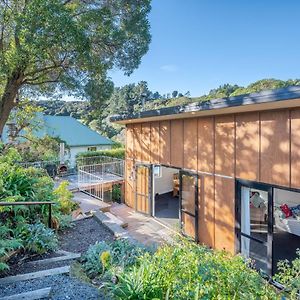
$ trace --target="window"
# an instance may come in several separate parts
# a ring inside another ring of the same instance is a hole
[[[97,147],[95,146],[90,146],[92,147],[88,147],[87,150],[88,151],[97,151]]]
[[[161,178],[162,176],[162,171],[161,166],[157,165],[155,165],[153,171],[155,179],[156,178]]]
[[[293,190],[278,187],[267,184],[241,180],[237,180],[236,190],[237,202],[237,215],[239,250],[245,257],[253,259],[255,267],[262,270],[270,276],[277,272],[277,265],[279,261],[284,260],[293,261],[296,257],[296,252],[300,244],[300,191],[295,189]]]

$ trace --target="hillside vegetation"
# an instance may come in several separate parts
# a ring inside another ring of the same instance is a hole
[[[234,84],[224,84],[215,89],[210,90],[209,93],[198,97],[190,97],[190,92],[182,93],[175,90],[168,94],[162,95],[157,92],[150,91],[146,82],[142,81],[137,84],[129,84],[122,87],[116,87],[109,99],[100,105],[99,102],[75,101],[66,102],[64,101],[38,101],[37,105],[43,107],[45,113],[51,115],[58,115],[71,116],[78,119],[100,133],[108,137],[118,141],[123,141],[122,126],[109,123],[109,116],[116,114],[126,114],[138,112],[142,109],[142,99],[144,99],[144,108],[148,110],[179,105],[184,105],[190,103],[209,100],[219,98],[234,96],[256,92],[264,90],[281,88],[296,85],[300,85],[300,79],[288,80],[286,81],[274,79],[263,79],[250,84],[245,87]]]

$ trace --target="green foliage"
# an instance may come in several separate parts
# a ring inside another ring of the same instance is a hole
[[[0,222],[0,273],[3,271],[8,269],[9,267],[6,263],[6,259],[7,259],[10,252],[18,249],[22,248],[22,244],[20,240],[15,238],[11,237],[12,232],[7,226],[3,225],[2,226]]]
[[[76,159],[84,158],[89,157],[106,156],[120,159],[124,159],[125,157],[125,148],[119,148],[115,149],[108,150],[90,151],[78,153],[76,156]]]
[[[109,120],[110,116],[117,114],[123,114],[138,113],[141,109],[141,103],[142,95],[145,95],[145,110],[150,110],[173,106],[190,104],[194,102],[207,101],[213,99],[234,96],[261,91],[267,89],[272,89],[281,88],[293,85],[300,85],[299,79],[285,81],[273,79],[263,79],[250,84],[246,87],[239,86],[235,84],[224,84],[214,89],[210,90],[208,94],[191,98],[188,92],[184,94],[174,91],[170,94],[165,95],[161,95],[157,92],[149,91],[147,82],[143,81],[136,84],[129,84],[122,87],[116,87],[110,97],[100,106],[91,105],[87,102],[83,102],[79,101],[70,103],[61,101],[59,102],[38,102],[38,105],[42,106],[47,114],[56,115],[71,115],[84,121],[84,123],[100,133],[113,139],[124,143],[125,140],[122,126],[117,124],[112,124]]]
[[[113,185],[112,190],[112,200],[116,202],[121,203],[121,185]]]
[[[57,221],[59,227],[58,228],[59,231],[63,231],[63,230],[71,228],[75,226],[74,222],[72,220],[72,216],[70,215],[65,215],[61,213],[57,212],[53,214],[55,215],[54,216]]]
[[[118,276],[118,283],[109,285],[116,299],[179,299],[177,300],[197,299],[279,299],[273,288],[268,285],[260,276],[256,271],[250,269],[241,256],[232,256],[224,252],[213,251],[201,246],[186,241],[174,246],[167,245],[160,248],[152,255],[146,253],[138,259],[139,263],[130,268],[125,268]]]
[[[92,278],[100,275],[104,275],[104,271],[110,271],[110,269],[115,269],[121,270],[128,266],[133,265],[136,261],[139,256],[143,254],[146,250],[142,247],[138,245],[134,245],[128,241],[123,239],[119,239],[110,243],[104,242],[95,243],[97,244],[90,246],[88,250],[82,259],[83,263],[83,267],[88,276]]]
[[[286,296],[291,298],[289,299],[297,299],[297,297],[300,297],[300,251],[298,248],[297,253],[297,258],[291,262],[287,261],[288,260],[280,261],[278,264],[278,273],[274,275],[274,280],[275,280],[285,286],[284,292],[286,292]]]
[[[53,193],[55,195],[57,199],[58,205],[57,210],[58,208],[60,212],[64,214],[69,214],[75,209],[78,207],[78,204],[72,201],[73,197],[73,193],[68,189],[69,183],[68,181],[62,181],[59,186],[55,189]]]
[[[94,245],[90,246],[89,248],[83,257],[83,267],[85,271],[89,277],[94,277],[100,274],[102,274],[103,270],[103,266],[100,258],[102,253],[108,251],[110,251],[110,245],[103,241],[99,242]]]
[[[25,140],[20,142],[15,145],[19,151],[22,157],[23,161],[29,162],[44,161],[52,161],[57,162],[59,158],[60,143],[65,143],[65,149],[66,155],[70,149],[66,142],[62,140],[58,137],[53,137],[48,135],[42,136],[44,137],[38,138],[32,134],[29,136],[28,134],[28,139],[26,142]]]
[[[20,240],[21,239],[26,250],[32,253],[43,254],[49,251],[53,251],[57,249],[58,245],[58,240],[53,230],[48,228],[42,223],[35,223],[37,224],[24,225],[19,235]]]
[[[19,157],[18,152],[12,148],[8,148],[6,154],[0,155],[0,202],[13,202],[17,201],[21,202],[44,201],[56,201],[58,204],[53,206],[53,220],[56,220],[60,230],[67,228],[72,226],[71,217],[67,215],[74,208],[78,206],[72,202],[72,193],[68,191],[66,182],[63,182],[54,193],[54,182],[42,169],[30,168],[24,168],[18,163]],[[48,221],[48,205],[37,205],[23,206],[19,205],[17,206],[0,207],[0,270],[8,267],[5,259],[10,251],[23,247],[27,251],[33,252],[39,254],[54,250],[57,246],[57,239],[55,233],[41,223]]]
[[[13,101],[19,90],[28,95],[41,95],[67,92],[77,96],[84,96],[96,103],[108,98],[111,93],[113,85],[107,74],[108,70],[118,68],[128,75],[139,66],[142,57],[147,51],[151,38],[148,17],[151,8],[149,0],[79,1],[43,0],[18,1],[11,0],[0,2],[0,20],[2,31],[0,62],[0,125],[4,124],[8,116],[6,112],[1,107],[13,108]]]

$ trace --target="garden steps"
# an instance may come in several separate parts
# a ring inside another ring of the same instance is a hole
[[[133,242],[136,242],[136,240],[132,238],[132,237],[127,230],[126,230],[115,221],[117,217],[111,218],[110,217],[111,214],[107,215],[107,213],[104,213],[100,211],[96,211],[95,213],[94,211],[94,216],[97,221],[101,223],[105,226],[113,233],[116,238],[122,238],[127,239]],[[119,223],[123,221],[118,222]]]
[[[123,228],[124,228],[128,227],[128,223],[126,222],[121,218],[116,216],[110,212],[105,212],[104,214],[107,216],[113,221],[117,224],[121,226]]]
[[[47,287],[47,288],[40,289],[13,295],[0,298],[0,300],[23,300],[21,299],[28,300],[35,300],[49,298],[51,291],[51,287]]]
[[[3,278],[0,278],[0,285],[14,283],[27,280],[49,276],[57,275],[62,274],[68,274],[70,271],[70,266],[65,266],[61,267],[50,269],[35,272],[22,274],[12,276],[8,276]]]
[[[63,255],[61,256],[50,258],[34,261],[27,262],[27,265],[42,265],[51,264],[51,263],[64,261],[73,260],[81,257],[81,254],[79,253],[74,253],[66,251],[60,250],[55,253]]]

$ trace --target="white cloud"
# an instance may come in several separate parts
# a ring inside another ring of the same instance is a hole
[[[160,67],[160,69],[166,72],[175,72],[179,69],[178,68],[176,65],[172,64],[166,64],[168,65],[164,65]]]

